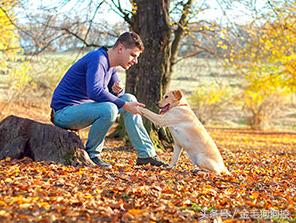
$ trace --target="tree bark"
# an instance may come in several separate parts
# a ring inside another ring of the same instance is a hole
[[[143,102],[150,108],[154,110],[158,110],[156,103],[161,97],[165,91],[169,81],[170,42],[171,33],[169,25],[169,13],[168,15],[169,0],[137,0],[137,10],[132,19],[132,30],[138,33],[142,38],[145,48],[139,60],[139,64],[131,68],[127,73],[127,90],[130,92],[135,94],[139,100]]]
[[[137,8],[136,14],[133,15],[131,29],[140,35],[144,43],[145,49],[139,59],[139,64],[134,66],[127,72],[126,91],[136,95],[139,101],[145,103],[146,107],[158,113],[158,108],[157,103],[165,92],[170,80],[170,43],[171,33],[169,23],[169,0],[138,0],[137,2],[136,0]],[[162,146],[158,139],[159,135],[158,129],[149,121],[145,120],[143,121],[156,147],[162,147]],[[164,133],[167,131],[161,131]]]
[[[0,160],[6,157],[10,157],[18,159],[25,157],[29,157],[36,161],[51,161],[64,164],[73,165],[95,165],[90,159],[84,148],[83,144],[79,137],[74,133],[49,124],[44,124],[28,119],[13,116],[9,116],[0,123]]]

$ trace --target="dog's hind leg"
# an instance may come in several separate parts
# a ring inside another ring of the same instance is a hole
[[[182,149],[177,143],[176,145],[175,143],[174,148],[173,154],[171,162],[169,166],[169,168],[171,168],[175,167],[178,161],[182,151]]]

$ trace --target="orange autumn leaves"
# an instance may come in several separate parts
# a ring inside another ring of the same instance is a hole
[[[108,171],[97,168],[65,166],[40,162],[33,162],[29,159],[15,160],[8,159],[0,161],[0,221],[9,222],[21,221],[26,222],[52,222],[56,221],[75,222],[173,222],[196,222],[202,218],[211,219],[219,217],[230,222],[239,220],[248,217],[247,221],[260,220],[269,220],[280,221],[280,218],[290,219],[295,218],[295,161],[296,135],[291,133],[287,134],[253,132],[246,130],[228,130],[212,129],[210,132],[217,144],[227,165],[233,176],[216,176],[212,174],[194,174],[190,171],[193,167],[187,157],[183,154],[179,164],[175,170],[168,170],[149,166],[139,167],[133,166],[133,162],[136,157],[135,152],[123,146],[121,142],[108,140],[106,146],[120,148],[104,150],[104,158],[113,164],[114,168]],[[169,161],[172,152],[159,153],[163,159]],[[270,215],[273,213],[280,213],[283,215]]]

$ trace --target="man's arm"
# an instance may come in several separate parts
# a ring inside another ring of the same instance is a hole
[[[110,81],[108,85],[108,88],[110,92],[111,92],[115,95],[119,97],[120,96],[124,94],[124,90],[119,78],[118,74],[116,69],[114,67]]]
[[[87,91],[88,97],[93,100],[99,102],[111,102],[116,104],[118,108],[121,108],[125,103],[125,101],[121,99],[104,89],[104,84],[106,72],[106,68],[103,63],[97,58],[90,58],[90,59],[87,65],[86,81]]]

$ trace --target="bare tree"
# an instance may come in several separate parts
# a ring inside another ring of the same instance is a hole
[[[16,26],[23,40],[22,44],[27,52],[35,54],[39,54],[45,51],[70,50],[75,49],[92,48],[97,47],[111,43],[110,39],[114,39],[124,30],[124,26],[115,26],[110,27],[106,21],[100,21],[96,18],[107,10],[103,7],[107,4],[105,0],[94,1],[90,0],[81,2],[73,0],[74,1],[60,1],[49,6],[40,4],[38,13],[33,12],[27,7],[30,7],[25,0],[20,0],[16,9],[20,11],[22,16],[21,21]]]
[[[191,52],[184,55],[186,57],[195,56],[204,51],[211,51],[203,47],[200,41],[197,40],[197,34],[202,32],[206,33],[208,30],[199,29],[204,25],[204,21],[193,21],[196,14],[204,10],[208,7],[203,4],[197,6],[193,4],[195,0],[177,1],[172,1],[174,4],[170,7],[171,0],[154,0],[156,1],[142,0],[132,1],[132,11],[130,12],[122,8],[119,0],[112,0],[113,5],[117,10],[116,12],[122,16],[130,26],[130,29],[140,34],[143,40],[145,46],[145,50],[139,61],[139,64],[128,70],[127,75],[126,87],[127,91],[135,94],[140,101],[145,103],[147,107],[155,111],[158,111],[157,103],[166,91],[172,76],[173,66],[179,61],[180,46],[185,37],[189,37],[193,40],[194,46]],[[158,131],[150,122],[146,122],[146,126],[150,132],[154,132],[153,136],[160,134],[168,139],[164,131]],[[174,19],[169,17],[174,14]],[[158,133],[154,134],[155,129]],[[192,31],[188,30],[193,27]],[[195,31],[194,28],[199,27]]]

